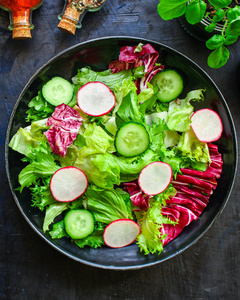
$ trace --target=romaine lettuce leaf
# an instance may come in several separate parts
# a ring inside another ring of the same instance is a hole
[[[94,215],[96,221],[106,224],[108,224],[115,220],[120,219],[133,219],[131,208],[131,201],[128,193],[118,189],[116,190],[112,189],[110,190],[106,190],[99,188],[95,186],[92,186],[88,188],[86,193],[87,197],[87,209],[91,211]]]

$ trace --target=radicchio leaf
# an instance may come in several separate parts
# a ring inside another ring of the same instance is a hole
[[[162,65],[155,65],[158,59],[159,54],[149,43],[141,47],[140,52],[138,46],[130,47],[132,46],[126,46],[121,49],[119,57],[119,61],[114,61],[110,63],[109,68],[114,74],[123,70],[136,68],[140,66],[144,66],[145,77],[140,78],[136,81],[137,91],[138,94],[143,90],[147,88],[147,82],[150,82],[154,75],[158,73],[159,71],[163,70],[164,66]]]
[[[44,133],[47,138],[50,145],[54,153],[64,157],[66,155],[67,149],[73,142],[76,138],[80,127],[82,123],[82,118],[76,110],[72,108],[65,104],[60,104],[62,105],[57,106],[51,117],[49,117],[47,121],[46,125],[51,127]]]
[[[162,240],[164,246],[174,239],[176,236],[180,234],[184,227],[188,225],[193,220],[197,219],[207,205],[209,198],[216,186],[216,178],[219,178],[221,174],[223,161],[221,155],[218,151],[218,147],[212,144],[208,144],[211,160],[211,164],[205,172],[189,169],[181,169],[183,175],[178,175],[176,180],[172,182],[174,187],[177,191],[177,193],[174,197],[170,197],[166,202],[167,206],[162,208],[162,214],[169,217],[171,220],[175,220],[178,211],[178,222],[176,225],[168,224],[163,224],[162,228],[160,229],[161,235],[166,235],[166,239]]]

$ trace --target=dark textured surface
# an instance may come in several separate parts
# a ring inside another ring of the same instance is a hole
[[[136,271],[127,271],[121,272],[102,270],[86,266],[73,261],[59,253],[42,240],[29,226],[23,218],[18,209],[10,192],[5,174],[4,155],[4,143],[8,120],[12,109],[21,91],[32,75],[45,63],[55,55],[69,47],[83,41],[98,37],[118,35],[126,35],[152,39],[166,44],[188,56],[201,66],[212,78],[219,87],[228,103],[235,122],[237,134],[240,130],[239,114],[240,110],[240,92],[239,71],[240,65],[239,42],[230,47],[230,60],[226,66],[218,70],[210,69],[206,63],[208,52],[204,45],[187,34],[176,20],[166,22],[161,20],[156,12],[157,0],[127,0],[123,1],[109,0],[101,11],[87,14],[84,19],[82,29],[78,30],[75,37],[62,33],[57,27],[58,22],[57,15],[62,11],[63,1],[53,1],[45,0],[43,6],[33,13],[33,22],[36,28],[32,31],[33,37],[31,41],[13,41],[7,27],[9,23],[8,13],[0,11],[0,89],[1,93],[0,110],[1,115],[0,140],[1,145],[0,150],[1,173],[0,190],[1,194],[0,215],[0,299],[139,299],[239,299],[240,277],[239,266],[240,262],[239,249],[240,244],[239,239],[240,219],[239,202],[239,177],[237,176],[232,194],[227,205],[222,214],[203,238],[185,252],[170,260],[154,266]]]

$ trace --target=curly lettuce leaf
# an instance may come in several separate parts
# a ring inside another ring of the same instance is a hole
[[[26,121],[28,122],[40,120],[48,117],[52,114],[55,108],[55,107],[46,101],[43,97],[41,91],[39,91],[37,96],[32,99],[29,103],[28,105],[29,109],[27,112],[27,114]]]
[[[181,151],[181,155],[183,158],[187,158],[194,162],[198,163],[202,163],[206,164],[211,163],[210,155],[209,150],[207,143],[200,142],[197,138],[192,129],[189,130],[183,133],[177,146],[177,149]]]
[[[107,190],[101,189],[95,186],[92,186],[87,189],[86,195],[87,197],[87,209],[91,211],[94,215],[96,221],[106,224],[108,224],[115,220],[120,219],[133,219],[131,208],[131,201],[128,193],[125,192],[120,189],[114,190],[115,189]]]
[[[46,208],[45,207],[51,204],[56,203],[56,201],[53,197],[49,187],[51,176],[47,177],[38,179],[34,185],[35,186],[30,187],[32,198],[32,206],[37,207],[42,211]]]
[[[161,208],[167,198],[171,195],[175,193],[175,192],[171,187],[168,192],[162,193],[161,197],[155,197],[150,200],[150,204],[149,208],[147,212],[143,212],[142,217],[140,220],[141,231],[140,235],[137,236],[136,240],[141,252],[142,252],[146,255],[150,253],[152,254],[156,253],[160,254],[163,250],[163,245],[162,241],[165,237],[165,235],[162,235],[160,231],[162,224],[171,224],[175,225],[177,223],[172,221],[168,218],[162,215]]]

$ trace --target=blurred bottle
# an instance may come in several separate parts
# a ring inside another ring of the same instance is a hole
[[[76,28],[81,28],[81,23],[84,16],[86,12],[91,11],[89,12],[93,12],[97,11],[102,8],[106,0],[65,0],[65,5],[63,11],[61,15],[59,15],[59,19],[61,20],[59,23],[58,28],[67,33],[69,33],[73,35],[75,34]]]
[[[10,18],[10,24],[8,28],[13,31],[12,32],[12,38],[15,39],[26,39],[31,38],[31,31],[34,27],[31,22],[31,18],[32,10],[36,9],[42,4],[43,0],[0,0],[0,7],[5,10],[9,12]]]

